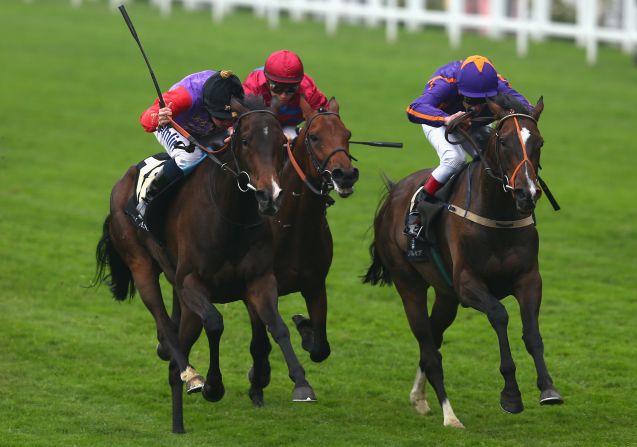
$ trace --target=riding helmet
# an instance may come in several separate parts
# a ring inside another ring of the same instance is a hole
[[[267,59],[264,68],[264,75],[270,80],[279,83],[298,83],[302,81],[304,76],[304,70],[303,65],[299,57],[294,52],[287,50],[282,50],[272,53]]]
[[[457,78],[458,91],[461,95],[471,98],[483,98],[496,96],[498,92],[498,75],[492,63],[488,58],[478,55],[472,55],[463,60]]]
[[[207,80],[204,85],[203,90],[204,107],[211,116],[223,120],[229,120],[233,118],[230,108],[230,101],[232,96],[240,100],[244,99],[244,91],[241,82],[238,77],[228,70],[222,70],[216,73]]]

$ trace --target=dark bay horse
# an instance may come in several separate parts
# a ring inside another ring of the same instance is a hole
[[[182,405],[182,381],[186,383],[188,392],[201,391],[208,400],[216,401],[222,398],[224,389],[218,362],[219,341],[223,331],[223,318],[212,302],[221,303],[243,299],[251,313],[260,318],[281,348],[295,386],[293,396],[299,400],[313,399],[313,392],[290,343],[289,332],[277,310],[277,286],[272,266],[274,249],[271,229],[264,215],[272,215],[279,209],[281,197],[279,174],[284,162],[283,149],[286,140],[276,116],[260,102],[248,103],[249,109],[233,100],[232,107],[239,115],[228,151],[220,156],[221,165],[207,159],[185,180],[167,211],[164,231],[165,243],[161,245],[147,233],[137,229],[124,211],[134,189],[135,167],[131,168],[115,186],[111,196],[111,212],[104,223],[104,234],[98,245],[98,280],[110,279],[111,290],[117,299],[123,299],[138,289],[143,301],[155,319],[160,345],[170,358],[169,375],[173,404],[173,432],[184,432]],[[189,350],[203,327],[207,332],[211,357],[211,366],[205,381],[188,362]],[[168,316],[162,300],[158,278],[161,271],[172,284],[182,318],[191,321],[194,314],[199,324],[177,328]],[[224,172],[224,167],[234,165],[240,174],[236,177]],[[107,263],[110,268],[110,278],[105,271]]]
[[[327,301],[325,282],[332,260],[332,238],[327,221],[327,208],[332,200],[328,195],[332,188],[342,197],[347,197],[353,193],[353,187],[358,178],[358,170],[352,166],[349,151],[349,139],[351,134],[340,119],[338,102],[332,97],[326,110],[315,112],[303,98],[301,104],[306,123],[299,135],[293,149],[288,150],[289,161],[281,172],[281,186],[286,193],[286,197],[278,213],[269,219],[274,239],[275,252],[274,267],[280,296],[300,291],[305,299],[310,319],[297,315],[293,318],[303,339],[303,347],[308,350],[313,361],[320,362],[329,356],[330,348],[326,333]],[[255,407],[264,405],[263,390],[270,382],[269,354],[271,347],[263,321],[248,307],[252,328],[252,339],[250,347],[253,363],[248,375],[250,383],[249,395]],[[197,330],[197,316],[181,315],[180,329],[189,332]]]
[[[414,193],[432,170],[419,171],[392,185],[377,212],[374,224],[375,238],[370,247],[373,261],[363,281],[373,284],[394,284],[401,297],[410,327],[420,346],[420,362],[410,399],[421,413],[430,411],[425,396],[425,381],[429,380],[443,409],[445,426],[462,427],[448,400],[443,381],[442,358],[440,351],[444,331],[454,321],[459,304],[485,313],[498,338],[500,353],[500,371],[505,380],[500,400],[502,408],[509,413],[522,412],[523,406],[507,335],[508,315],[500,300],[509,295],[515,296],[520,306],[525,347],[534,360],[541,404],[563,403],[562,398],[554,386],[545,364],[538,320],[542,293],[542,282],[538,267],[538,235],[531,216],[540,194],[537,177],[542,139],[537,123],[544,106],[541,98],[530,115],[525,107],[507,97],[499,97],[487,104],[498,123],[478,161],[460,173],[449,199],[448,212],[444,211],[434,225],[441,263],[450,275],[449,282],[433,262],[410,262],[405,255],[407,240],[403,232],[405,214]],[[435,289],[435,301],[429,315],[427,306],[427,290],[430,285]]]

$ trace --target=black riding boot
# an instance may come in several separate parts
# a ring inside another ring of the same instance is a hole
[[[143,199],[140,200],[137,206],[137,210],[142,220],[144,220],[147,207],[166,187],[183,176],[183,172],[177,165],[175,161],[171,157],[162,167],[149,186]]]
[[[421,234],[424,229],[422,218],[418,210],[418,204],[423,201],[433,202],[436,200],[423,189],[421,189],[416,196],[414,202],[414,206],[406,218],[404,233],[408,236],[407,258],[411,261],[418,262],[424,262],[429,260],[429,244],[426,240],[424,234]]]

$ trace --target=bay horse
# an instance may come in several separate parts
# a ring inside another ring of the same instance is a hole
[[[359,176],[358,170],[352,166],[349,145],[351,134],[340,119],[338,102],[331,97],[326,110],[315,111],[303,98],[300,103],[306,123],[299,135],[293,149],[288,146],[289,161],[285,164],[280,177],[286,197],[277,214],[269,219],[275,246],[274,270],[278,285],[279,296],[300,292],[305,298],[309,319],[297,314],[293,318],[302,337],[302,347],[310,352],[311,359],[317,363],[329,357],[330,349],[326,334],[327,300],[325,281],[331,264],[333,252],[333,242],[327,219],[327,207],[334,202],[328,194],[333,189],[342,197],[349,197],[353,192],[353,187]],[[248,375],[250,383],[249,396],[256,407],[264,406],[263,390],[270,382],[269,354],[272,348],[263,321],[248,307],[252,330],[252,339],[250,347],[253,363]],[[193,334],[199,328],[196,316],[181,314],[180,329]],[[215,354],[211,352],[211,363]]]
[[[138,229],[125,213],[126,205],[134,190],[135,167],[131,167],[112,190],[110,215],[105,219],[103,235],[97,247],[98,280],[109,280],[114,297],[121,300],[139,290],[142,299],[155,319],[159,343],[170,359],[169,378],[172,394],[172,425],[174,433],[183,433],[182,381],[186,383],[188,392],[201,391],[206,399],[216,401],[222,398],[225,392],[218,362],[219,340],[223,332],[223,317],[211,302],[222,303],[243,299],[252,314],[261,319],[281,348],[295,387],[292,395],[298,400],[313,399],[313,391],[291,346],[288,329],[277,310],[277,285],[272,266],[274,249],[271,230],[264,216],[274,214],[280,206],[281,196],[279,174],[284,162],[283,149],[286,138],[274,113],[265,107],[262,100],[246,99],[245,106],[233,99],[230,105],[239,115],[235,123],[235,130],[227,149],[220,157],[219,164],[206,159],[184,181],[167,210],[163,234],[165,241],[162,245],[146,232]],[[212,363],[205,381],[188,362],[189,350],[203,327],[208,335]],[[199,323],[187,330],[171,321],[164,306],[158,279],[161,272],[173,286],[173,295],[179,302],[179,314],[190,321],[195,314]],[[223,171],[234,164],[236,170],[235,175],[227,175]],[[105,274],[107,263],[111,274]]]
[[[420,413],[430,412],[425,395],[425,381],[429,380],[443,409],[445,426],[464,427],[453,412],[445,390],[440,349],[445,329],[450,326],[456,317],[458,306],[471,307],[485,314],[497,335],[500,353],[500,371],[505,381],[500,398],[501,408],[510,413],[523,412],[523,403],[515,375],[515,368],[507,335],[508,315],[500,300],[509,295],[515,296],[520,307],[525,347],[534,360],[541,404],[555,404],[563,402],[546,367],[538,320],[542,293],[542,282],[538,265],[539,236],[533,221],[532,213],[541,192],[536,182],[543,142],[537,123],[544,106],[541,98],[530,113],[526,107],[505,95],[499,95],[493,100],[487,100],[487,105],[497,122],[480,157],[460,173],[446,205],[449,212],[442,212],[433,226],[439,252],[438,262],[411,262],[406,258],[407,237],[403,234],[404,220],[414,193],[432,171],[426,170],[415,172],[394,185],[389,184],[386,197],[381,201],[374,220],[374,239],[370,247],[372,262],[363,281],[375,285],[394,284],[401,298],[410,327],[419,344],[420,360],[410,399]],[[435,289],[435,299],[430,315],[427,306],[427,291],[430,285]]]

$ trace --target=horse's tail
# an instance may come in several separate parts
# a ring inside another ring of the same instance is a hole
[[[391,274],[382,262],[376,246],[376,233],[375,237],[370,245],[369,250],[372,262],[367,272],[362,279],[362,283],[368,283],[372,285],[378,285],[383,286],[392,284]],[[391,191],[395,185],[387,176],[383,175],[383,178],[386,190],[380,201],[375,214],[374,225],[375,233],[378,227],[379,219],[382,219],[389,204],[390,196]]]
[[[128,267],[115,249],[111,241],[109,231],[109,227],[111,215],[108,215],[104,222],[102,236],[97,245],[96,252],[96,258],[97,266],[93,286],[98,285],[103,283],[108,285],[115,299],[122,301],[128,297],[131,298],[135,295],[135,288],[130,269]]]

